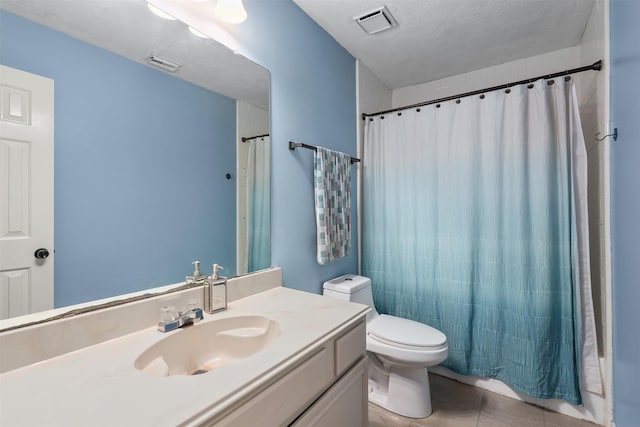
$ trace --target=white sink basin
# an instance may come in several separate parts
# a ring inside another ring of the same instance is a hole
[[[240,359],[246,358],[268,347],[281,333],[279,323],[262,316],[237,316],[204,322],[176,331],[168,333],[167,337],[148,348],[135,361],[136,368],[154,376],[191,375],[203,374],[217,368],[231,364]]]

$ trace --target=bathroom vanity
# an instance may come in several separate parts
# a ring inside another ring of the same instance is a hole
[[[228,310],[204,317],[197,325],[163,334],[154,326],[3,373],[0,377],[0,425],[66,425],[172,426],[179,425],[252,426],[365,426],[367,422],[367,385],[365,335],[365,318],[368,307],[281,287],[276,287],[229,303]],[[190,372],[189,364],[200,356],[205,355],[207,367]]]

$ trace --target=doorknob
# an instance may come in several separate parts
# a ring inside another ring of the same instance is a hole
[[[43,248],[40,248],[36,250],[34,254],[35,258],[40,259],[44,259],[48,257],[49,256],[49,252],[47,249]]]

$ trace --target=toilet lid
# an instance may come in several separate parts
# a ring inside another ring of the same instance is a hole
[[[446,337],[443,333],[436,329],[425,324],[407,319],[397,317],[388,315],[381,315],[367,325],[367,333],[373,338],[391,345],[397,345],[401,347],[413,347],[424,348],[443,347],[447,342]]]

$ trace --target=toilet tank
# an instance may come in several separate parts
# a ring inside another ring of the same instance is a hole
[[[367,322],[377,315],[372,295],[371,280],[367,277],[351,274],[347,274],[333,279],[324,283],[323,288],[323,295],[334,298],[358,303],[367,305],[373,309],[367,316]]]

